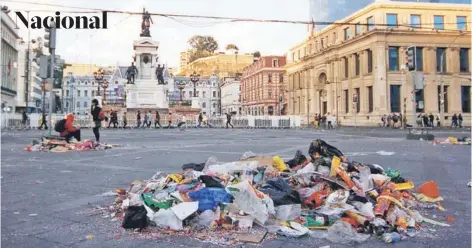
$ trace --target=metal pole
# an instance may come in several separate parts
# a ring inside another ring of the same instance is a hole
[[[444,106],[444,86],[443,79],[444,69],[444,65],[443,61],[444,59],[444,55],[446,51],[444,50],[442,54],[441,53],[440,70],[441,70],[440,75],[440,104],[440,127],[444,127],[444,111],[445,113]]]
[[[338,77],[335,77],[335,81],[336,95],[335,93],[336,99],[336,125],[338,125],[338,88],[337,83],[338,85],[337,78]]]
[[[51,137],[52,128],[53,130],[52,121],[53,102],[53,90],[54,76],[55,58],[55,48],[52,48],[51,51],[51,69],[50,67],[51,82],[50,80],[51,86],[49,100],[49,114],[48,118],[49,128],[49,134]]]
[[[412,114],[412,120],[411,122],[413,127],[417,126],[416,125],[416,118],[417,120],[416,113],[416,108],[417,110],[416,101],[416,90],[415,86],[416,78],[416,72],[412,71],[414,72],[411,72],[412,78]]]
[[[30,48],[31,43],[30,34],[30,27],[28,24],[28,39],[27,58],[26,79],[26,88],[25,101],[26,113],[28,113],[29,103],[29,93],[30,77],[31,79],[30,73],[31,69]],[[30,20],[29,13],[31,12],[27,11],[27,16],[28,20]]]

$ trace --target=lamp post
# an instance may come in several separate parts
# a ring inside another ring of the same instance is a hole
[[[185,82],[179,82],[178,81],[177,86],[180,91],[180,103],[182,106],[183,98],[183,94],[182,92],[186,85]]]
[[[197,71],[194,71],[190,76],[190,80],[193,84],[194,88],[193,96],[196,97],[197,97],[196,92],[196,85],[198,81],[199,83],[200,77],[199,79],[200,75],[195,72]]]
[[[106,100],[106,89],[108,86],[108,82],[104,81],[104,74],[105,74],[103,69],[101,67],[99,70],[93,73],[94,77],[98,84],[97,89],[97,95],[100,95],[100,87],[102,87],[104,91],[104,96],[102,102],[102,106]]]
[[[211,77],[210,75],[209,81],[210,79],[210,115],[212,115],[212,88],[213,84],[217,81],[218,77],[217,77],[216,73],[213,73]],[[216,98],[216,95],[215,96]]]

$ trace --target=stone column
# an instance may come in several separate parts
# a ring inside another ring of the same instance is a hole
[[[447,50],[446,54],[447,58],[447,72],[454,73],[459,73],[460,71],[460,61],[459,48],[455,47],[453,47],[448,49]]]
[[[373,91],[374,112],[379,116],[387,113],[388,108],[387,107],[387,89],[386,91],[387,83],[386,77],[387,71],[387,65],[386,61],[387,51],[385,46],[381,44],[373,47],[373,64],[375,65],[373,73],[374,80]]]

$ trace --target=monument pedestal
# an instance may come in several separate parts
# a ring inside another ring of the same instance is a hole
[[[149,108],[154,109],[168,109],[169,106],[167,98],[167,89],[166,85],[158,85],[155,80],[140,80],[133,84],[129,84],[126,86],[127,90],[126,107],[133,109],[140,108],[145,109]]]

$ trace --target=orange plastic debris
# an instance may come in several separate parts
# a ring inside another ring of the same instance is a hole
[[[446,217],[446,221],[451,222],[451,223],[455,222],[456,219],[454,217],[448,216]]]
[[[435,181],[428,181],[423,184],[418,188],[418,192],[428,197],[433,198],[437,198],[440,196],[438,187]]]

